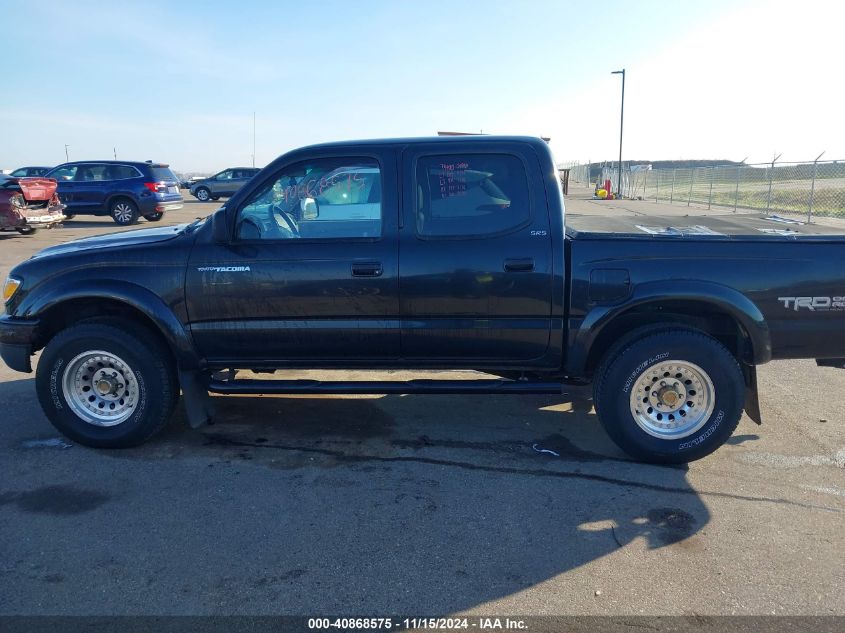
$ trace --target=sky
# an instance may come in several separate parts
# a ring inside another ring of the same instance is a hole
[[[600,3],[528,0],[325,1],[225,2],[123,0],[119,2],[2,0],[4,89],[0,105],[0,168],[57,164],[69,159],[163,160],[180,172],[209,172],[253,162],[253,112],[255,119],[255,165],[262,166],[289,149],[317,142],[348,139],[433,135],[439,130],[548,136],[558,162],[612,160],[618,156],[621,78],[610,71],[626,68],[623,160],[726,159],[765,162],[782,153],[782,161],[812,160],[823,150],[827,159],[845,159],[844,3],[833,0],[604,1]]]

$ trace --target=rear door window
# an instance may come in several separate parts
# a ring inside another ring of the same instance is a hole
[[[418,159],[416,173],[417,195],[417,233],[421,236],[434,238],[463,237],[478,237],[509,232],[527,225],[531,218],[531,205],[526,170],[522,160],[511,154],[454,154],[449,155],[424,156]]]
[[[106,175],[106,171],[109,165],[99,164],[83,164],[79,165],[76,173],[75,180],[79,182],[90,182],[107,180]]]

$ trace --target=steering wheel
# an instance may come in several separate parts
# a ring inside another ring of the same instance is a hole
[[[291,237],[299,238],[300,234],[298,225],[291,214],[284,209],[277,203],[272,203],[269,208],[270,219],[273,226],[283,232],[289,233]]]

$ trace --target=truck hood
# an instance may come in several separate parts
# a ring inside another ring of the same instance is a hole
[[[16,185],[21,191],[24,197],[28,202],[49,201],[56,191],[57,185],[57,180],[50,178],[33,177],[31,178],[16,178],[13,180],[7,181],[7,185]]]
[[[35,254],[32,258],[37,258],[74,253],[97,249],[110,248],[124,248],[132,246],[147,245],[167,241],[173,239],[182,233],[187,225],[182,225],[127,231],[80,239],[47,248]]]

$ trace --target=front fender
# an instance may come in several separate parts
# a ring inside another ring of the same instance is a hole
[[[146,288],[130,282],[104,279],[67,281],[56,279],[26,296],[16,310],[17,314],[29,318],[39,318],[48,311],[68,301],[104,299],[121,302],[143,314],[158,328],[173,352],[181,369],[186,370],[199,368],[200,364],[200,357],[194,345],[189,331],[161,298]]]
[[[586,370],[587,360],[593,345],[608,325],[615,319],[624,315],[635,308],[675,301],[697,303],[726,314],[736,320],[749,335],[753,351],[753,362],[758,365],[767,362],[772,358],[770,331],[764,316],[754,302],[737,290],[714,282],[685,280],[681,288],[667,288],[666,282],[649,282],[635,286],[629,298],[623,304],[594,306],[587,314],[576,331],[570,333],[570,348],[566,363],[566,372],[571,375],[583,375]]]

